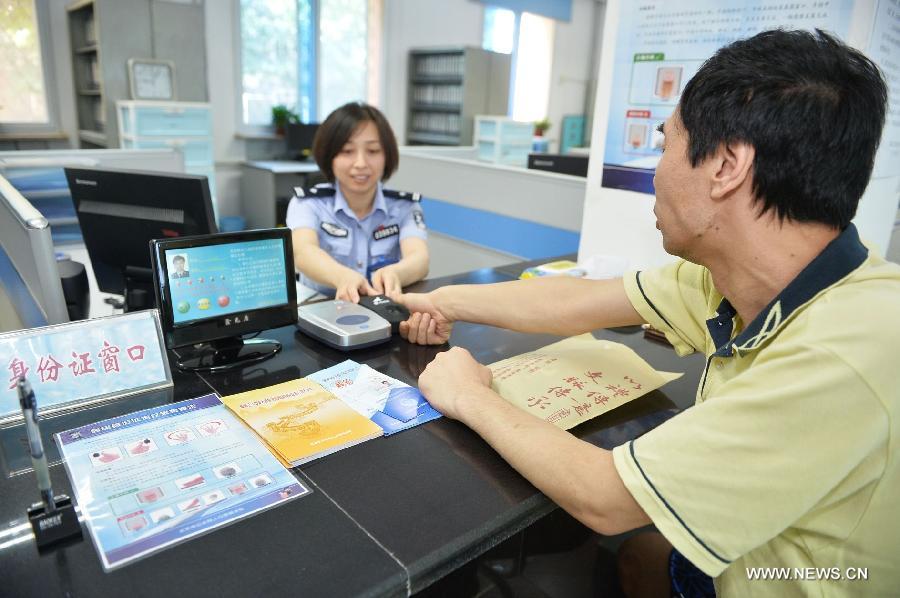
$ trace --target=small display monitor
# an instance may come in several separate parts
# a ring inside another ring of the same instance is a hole
[[[289,123],[286,128],[285,133],[288,158],[292,160],[306,160],[311,156],[314,138],[318,129],[319,125],[314,123]]]
[[[263,339],[242,339],[242,335],[297,323],[297,304],[290,229],[278,228],[153,241],[151,245],[155,285],[167,348],[176,349],[180,369],[213,371],[267,358],[281,349],[280,343]]]
[[[67,167],[65,172],[86,247],[99,288],[103,292],[124,295],[126,310],[131,311],[155,307],[149,244],[151,240],[213,233],[217,232],[207,177],[200,175],[123,170]]]

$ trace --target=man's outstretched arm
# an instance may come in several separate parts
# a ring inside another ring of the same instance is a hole
[[[562,276],[508,282],[485,285],[460,285],[443,287],[426,294],[401,294],[394,299],[406,305],[413,315],[405,326],[401,326],[401,334],[412,342],[431,344],[446,342],[453,321],[465,321],[495,326],[528,333],[540,333],[569,336],[603,328],[640,324],[644,322],[627,297],[622,279],[596,281]]]

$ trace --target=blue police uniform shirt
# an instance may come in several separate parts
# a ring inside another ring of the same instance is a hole
[[[310,228],[316,230],[320,247],[339,263],[356,271],[370,279],[373,272],[382,267],[398,262],[401,258],[400,241],[407,238],[427,239],[424,217],[418,194],[386,190],[378,183],[372,211],[360,220],[349,206],[337,183],[319,185],[307,190],[295,187],[295,195],[290,202],[287,210],[286,223],[289,228]],[[316,282],[301,273],[299,282],[322,293],[333,294],[334,288]]]

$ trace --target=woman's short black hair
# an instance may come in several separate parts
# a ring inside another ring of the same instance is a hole
[[[885,119],[888,88],[877,66],[866,56],[825,32],[771,30],[725,46],[706,61],[685,88],[680,100],[679,115],[688,135],[689,157],[695,167],[714,153],[721,144],[741,142],[754,146],[753,189],[762,213],[772,209],[779,218],[802,222],[820,222],[842,230],[851,221],[870,178]]]
[[[383,113],[373,106],[358,102],[350,102],[334,110],[318,128],[313,143],[312,153],[320,170],[329,182],[334,183],[335,179],[332,167],[332,161],[363,122],[373,122],[377,130],[381,145],[385,155],[385,163],[382,181],[387,180],[396,170],[399,160],[398,146],[393,132]]]

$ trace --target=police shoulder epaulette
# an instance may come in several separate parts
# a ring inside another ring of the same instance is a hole
[[[335,195],[336,191],[334,187],[330,185],[319,185],[306,189],[299,187],[294,187],[293,189],[296,197],[302,199],[318,197],[331,197]]]
[[[382,190],[384,196],[395,199],[403,199],[416,202],[420,201],[421,197],[420,193],[413,193],[404,191],[400,191],[385,189]]]

